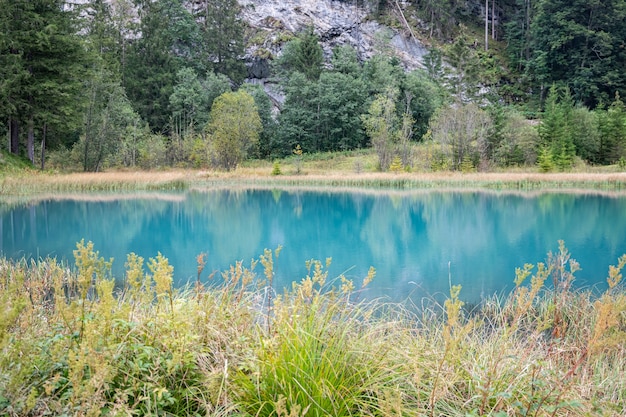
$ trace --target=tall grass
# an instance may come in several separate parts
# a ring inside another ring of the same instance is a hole
[[[286,175],[272,175],[272,165],[242,167],[232,172],[198,171],[123,172],[52,174],[35,171],[7,174],[0,173],[0,197],[13,196],[26,196],[45,193],[92,192],[172,191],[193,188],[240,185],[249,186],[269,185],[276,186],[301,186],[352,187],[401,190],[408,189],[474,188],[498,190],[535,191],[567,190],[626,191],[626,173],[558,173],[542,174],[530,172],[484,173],[421,172],[405,173],[356,172],[350,169],[340,167],[320,169],[314,166],[318,161],[314,160],[304,167],[301,174],[290,173],[282,169]]]
[[[160,253],[147,261],[132,253],[126,258],[125,286],[116,289],[109,264],[89,243],[80,242],[75,250],[75,265],[62,265],[51,259],[32,261],[0,261],[0,416],[76,415],[357,416],[624,416],[626,409],[626,298],[622,278],[626,255],[609,268],[607,292],[599,296],[569,288],[578,266],[563,244],[542,263],[520,267],[516,273],[515,290],[505,298],[490,298],[471,310],[463,304],[463,289],[452,285],[446,302],[418,309],[397,304],[358,300],[358,291],[376,275],[372,268],[361,284],[342,277],[328,277],[327,262],[307,261],[308,275],[283,292],[275,293],[272,283],[274,263],[280,262],[277,251],[268,251],[247,266],[240,262],[220,274],[205,275],[205,256],[198,256],[198,281],[193,288],[172,289],[172,267]],[[545,283],[552,281],[556,290],[547,290]]]
[[[115,192],[153,190],[165,191],[172,190],[182,190],[187,189],[192,173],[180,171],[156,172],[116,172],[94,173],[55,174],[30,171],[11,175],[0,175],[0,196],[30,195],[38,193],[69,192]]]

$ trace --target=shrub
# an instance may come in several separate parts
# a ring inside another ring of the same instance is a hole
[[[282,171],[281,170],[279,161],[275,161],[273,165],[273,169],[272,170],[271,175],[275,176],[282,175]]]

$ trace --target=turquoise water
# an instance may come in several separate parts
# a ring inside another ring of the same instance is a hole
[[[462,285],[461,299],[477,303],[482,296],[510,291],[517,266],[544,261],[548,251],[558,251],[558,240],[562,239],[582,269],[576,275],[576,286],[603,288],[609,265],[626,252],[626,198],[575,194],[510,195],[481,192],[349,192],[289,190],[212,190],[172,194],[127,195],[45,201],[10,209],[0,203],[0,254],[11,258],[52,256],[64,260],[72,260],[72,252],[79,240],[92,241],[102,257],[114,259],[114,274],[121,279],[127,253],[134,252],[147,259],[162,253],[174,267],[176,284],[181,285],[196,279],[196,256],[203,252],[208,254],[203,282],[211,271],[222,271],[239,259],[248,264],[267,248],[284,247],[275,265],[277,290],[305,277],[305,260],[333,258],[328,274],[330,279],[343,274],[359,285],[371,265],[377,269],[377,276],[365,294],[368,298],[381,296],[400,301],[410,297],[417,303],[424,297],[448,293],[449,283]]]

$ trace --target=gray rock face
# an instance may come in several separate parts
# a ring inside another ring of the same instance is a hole
[[[309,26],[313,27],[315,32],[320,38],[326,58],[331,56],[333,48],[340,45],[350,45],[356,48],[362,60],[367,60],[383,47],[388,49],[398,57],[407,70],[423,67],[423,57],[428,50],[414,38],[384,26],[368,18],[371,12],[362,2],[326,0],[239,0],[242,10],[243,19],[259,33],[258,41],[247,50],[251,78],[264,78],[257,76],[258,72],[256,68],[263,59],[280,55],[282,47],[290,35],[296,34]]]

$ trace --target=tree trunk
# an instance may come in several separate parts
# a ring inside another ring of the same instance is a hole
[[[27,145],[27,155],[29,160],[34,164],[34,122],[32,118],[32,116],[28,124]]]
[[[485,0],[485,51],[488,51],[488,43],[489,23],[489,0]]]
[[[10,129],[10,152],[15,155],[19,155],[19,123],[15,118],[11,118],[9,122],[10,126],[9,131]]]
[[[495,25],[495,0],[492,0],[492,5],[491,24],[492,26],[491,31],[491,35],[492,39],[496,40]]]
[[[47,128],[47,125],[44,121],[42,138],[41,149],[41,171],[44,171],[45,167],[45,152]]]

